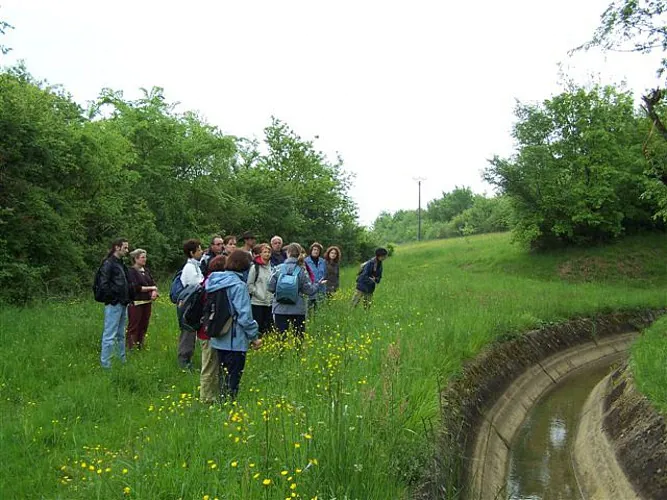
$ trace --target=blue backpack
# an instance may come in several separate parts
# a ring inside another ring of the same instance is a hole
[[[185,287],[181,281],[182,269],[176,273],[176,274],[172,280],[169,297],[173,304],[178,304],[178,300],[179,296]]]
[[[290,272],[287,272],[284,263],[277,278],[275,295],[276,301],[281,304],[296,304],[299,296],[299,281],[300,267],[295,265]]]

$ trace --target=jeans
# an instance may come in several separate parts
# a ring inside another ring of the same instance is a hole
[[[287,331],[291,329],[296,337],[299,339],[303,339],[305,327],[305,322],[306,318],[305,315],[289,315],[275,314],[275,324],[282,340],[285,340]]]
[[[238,392],[246,360],[246,352],[242,352],[226,350],[216,350],[219,364],[220,376],[220,385],[221,397],[223,401],[228,398],[232,400],[236,399]]]
[[[356,307],[361,299],[363,298],[363,305],[365,309],[369,309],[372,304],[373,293],[368,293],[356,290],[352,300],[352,307]]]
[[[117,349],[117,353],[120,360],[125,363],[126,359],[125,344],[125,329],[127,314],[127,306],[119,304],[112,305],[108,303],[104,310],[104,326],[101,345],[101,364],[103,368],[111,368],[111,359],[115,345]]]

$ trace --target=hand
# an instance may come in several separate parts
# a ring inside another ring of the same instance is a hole
[[[318,282],[321,284],[326,284],[327,282],[327,280],[326,279],[322,279]]]
[[[155,290],[151,292],[150,299],[152,300],[156,300],[159,296],[157,290]]]
[[[252,349],[255,350],[259,349],[262,345],[263,343],[262,339],[256,339],[250,342],[250,344]]]

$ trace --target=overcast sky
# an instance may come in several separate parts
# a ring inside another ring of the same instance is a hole
[[[0,0],[0,18],[16,26],[2,42],[14,49],[4,60],[5,64],[22,58],[33,75],[62,85],[82,104],[95,98],[103,87],[124,91],[127,98],[136,98],[141,87],[163,86],[168,100],[181,102],[180,110],[196,109],[226,133],[260,138],[272,115],[286,122],[303,138],[318,136],[315,145],[333,158],[336,150],[344,157],[346,169],[357,176],[351,193],[358,206],[361,223],[370,224],[380,212],[417,207],[417,176],[426,178],[422,186],[422,205],[459,185],[471,186],[474,191],[492,193],[479,177],[488,157],[512,153],[511,131],[515,101],[538,101],[559,91],[559,62],[576,81],[587,82],[591,76],[604,83],[625,81],[638,93],[655,83],[656,59],[633,54],[579,54],[570,59],[566,52],[589,38],[610,0],[478,0],[474,2],[413,1],[203,1],[179,2],[139,0],[92,1]]]

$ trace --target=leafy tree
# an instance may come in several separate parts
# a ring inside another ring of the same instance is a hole
[[[454,190],[449,193],[443,192],[442,197],[438,199],[428,202],[426,216],[434,222],[445,222],[449,221],[455,216],[472,207],[474,203],[474,195],[469,187],[460,187],[456,186]]]
[[[517,122],[512,133],[518,144],[518,153],[511,158],[494,157],[485,172],[485,179],[510,198],[516,217],[515,235],[534,246],[549,246],[559,243],[587,243],[615,238],[630,230],[655,226],[652,217],[656,209],[654,204],[642,197],[646,182],[643,172],[647,165],[642,150],[642,139],[647,129],[647,122],[634,112],[632,94],[617,91],[611,87],[596,87],[590,90],[573,89],[537,105],[519,104],[516,109]]]

